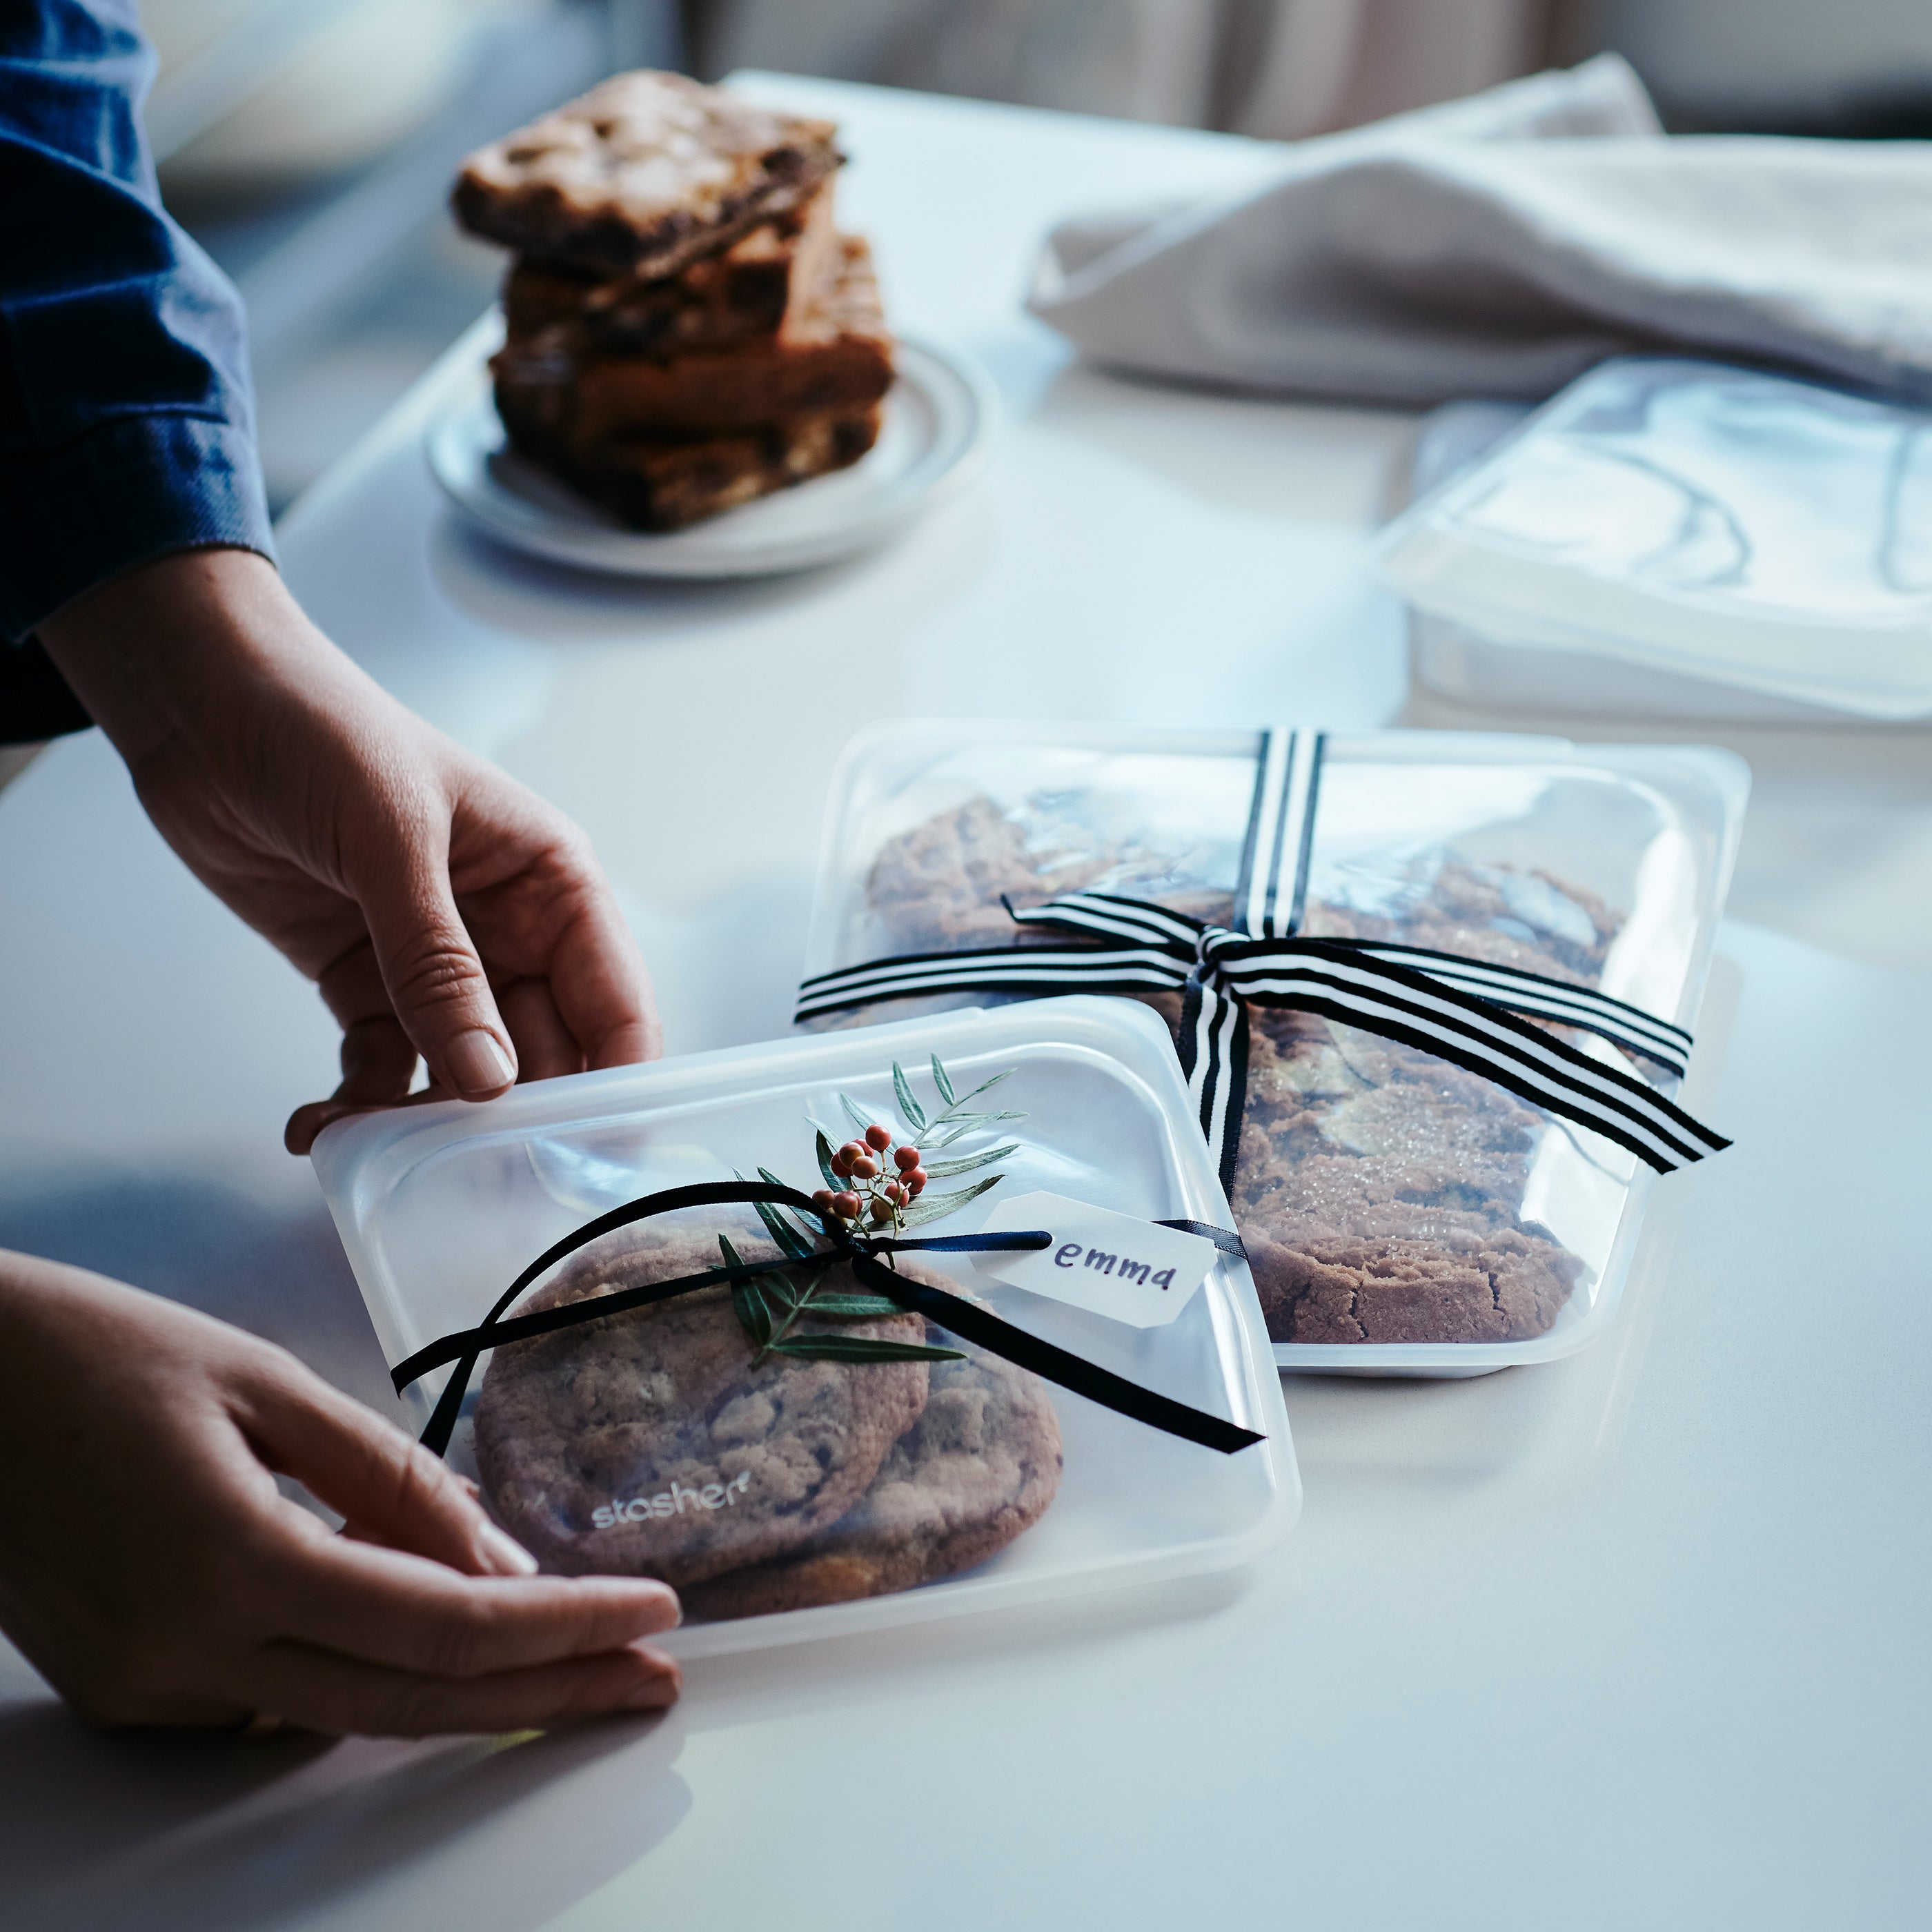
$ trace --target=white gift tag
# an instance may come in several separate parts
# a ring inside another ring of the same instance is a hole
[[[1038,1191],[1000,1203],[984,1226],[989,1234],[1045,1229],[1053,1238],[1045,1250],[975,1255],[976,1266],[1015,1286],[1137,1327],[1160,1326],[1172,1322],[1203,1282],[1219,1252],[1208,1240],[1049,1192]]]

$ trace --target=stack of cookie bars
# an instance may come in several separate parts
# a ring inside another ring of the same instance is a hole
[[[642,71],[622,75],[470,157],[454,190],[457,216],[470,231],[517,250],[504,290],[506,344],[492,363],[497,409],[517,451],[637,529],[671,530],[858,460],[875,442],[893,363],[868,244],[838,231],[834,211],[835,125],[776,112],[674,74]]]

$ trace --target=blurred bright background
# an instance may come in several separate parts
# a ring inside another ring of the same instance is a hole
[[[710,77],[752,65],[1289,139],[1328,131],[1614,48],[1637,67],[1674,129],[1878,137],[1932,136],[1932,0],[145,0],[142,16],[162,56],[148,118],[170,206],[242,286],[251,319],[264,460],[274,502],[282,507],[369,426],[491,298],[500,266],[496,254],[458,237],[445,212],[448,183],[464,152],[622,66],[666,64]]]

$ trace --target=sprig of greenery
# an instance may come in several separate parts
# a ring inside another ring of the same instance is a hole
[[[773,1354],[796,1359],[824,1359],[849,1362],[964,1359],[961,1351],[890,1340],[794,1331],[802,1318],[840,1320],[878,1319],[906,1312],[888,1297],[822,1292],[823,1284],[838,1265],[836,1256],[819,1256],[775,1264],[770,1271],[740,1279],[731,1284],[734,1312],[754,1346],[754,1367]],[[746,1264],[726,1235],[717,1237],[726,1264],[734,1268]],[[812,1271],[801,1286],[788,1280],[782,1270],[810,1265]]]
[[[964,1359],[958,1350],[852,1335],[798,1330],[797,1324],[806,1318],[837,1322],[880,1319],[906,1312],[889,1296],[825,1288],[840,1258],[818,1246],[821,1231],[772,1203],[752,1204],[783,1257],[766,1270],[732,1283],[734,1311],[754,1348],[754,1366],[772,1354],[848,1362]],[[930,1161],[919,1150],[916,1193],[889,1169],[883,1148],[860,1196],[853,1174],[837,1165],[854,1148],[837,1148],[827,1128],[808,1117],[824,1188],[816,1198],[821,1212],[836,1211],[855,1224],[863,1218],[898,1234],[952,1214],[996,1185],[1004,1176],[995,1173],[949,1193],[927,1195],[922,1189],[929,1178],[955,1178],[986,1167],[1018,1150],[1015,1142],[945,1160]],[[940,1104],[935,1112],[922,1106],[902,1065],[892,1064],[893,1090],[898,1110],[924,1150],[944,1149],[996,1122],[1024,1119],[1022,1112],[971,1108],[970,1104],[1012,1076],[1009,1068],[961,1096],[937,1053],[929,1057],[932,1081]],[[842,1090],[836,1098],[862,1137],[877,1124],[875,1118]],[[745,1266],[726,1236],[718,1241],[728,1266]],[[770,1170],[760,1167],[759,1176],[776,1186],[783,1184]],[[857,1204],[833,1209],[829,1204],[842,1199]]]

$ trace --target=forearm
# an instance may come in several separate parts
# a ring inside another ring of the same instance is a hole
[[[126,0],[42,0],[0,10],[0,640],[26,638],[48,614],[95,583],[147,559],[196,545],[232,544],[269,553],[272,539],[256,454],[242,310],[233,288],[163,210],[137,119],[152,63]]]

